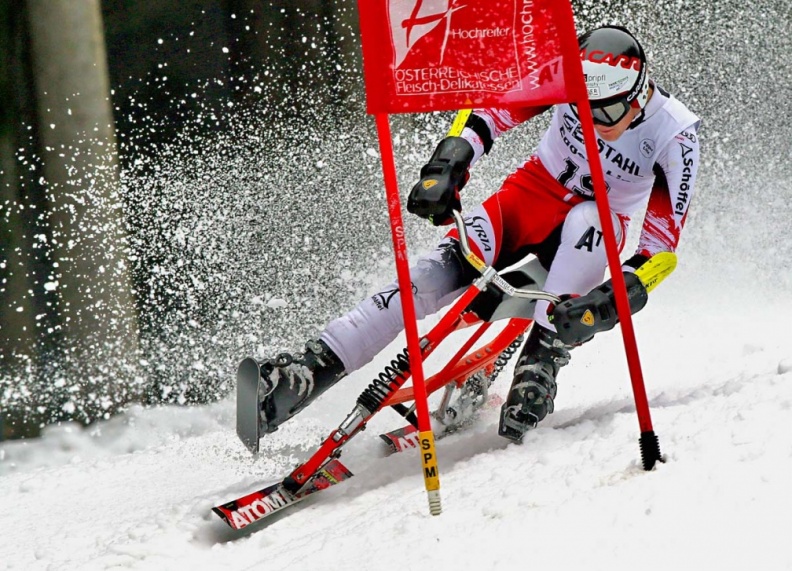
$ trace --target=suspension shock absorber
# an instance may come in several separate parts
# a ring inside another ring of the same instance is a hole
[[[365,419],[377,411],[389,396],[399,389],[408,378],[409,370],[409,362],[407,349],[398,354],[358,397],[355,408],[339,427],[333,438],[337,441],[352,434],[359,429]]]
[[[503,350],[494,363],[494,369],[488,380],[490,387],[498,375],[506,366],[511,358],[520,348],[524,340],[524,335],[520,335],[519,337]]]
[[[407,348],[396,356],[359,396],[357,400],[357,404],[367,410],[370,415],[378,410],[389,396],[399,389],[407,379],[410,369]]]

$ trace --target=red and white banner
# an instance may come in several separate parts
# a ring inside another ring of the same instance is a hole
[[[551,0],[362,0],[359,5],[368,109],[371,114],[431,111],[490,106],[545,105],[578,100],[586,97],[578,60],[578,48],[572,13],[568,2]]]

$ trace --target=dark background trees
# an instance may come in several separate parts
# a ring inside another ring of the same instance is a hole
[[[249,112],[267,100],[284,102],[270,121],[270,136],[277,137],[287,121],[306,116],[305,108],[340,101],[345,91],[335,65],[342,50],[355,50],[350,26],[355,14],[344,5],[316,0],[262,3],[250,0],[208,0],[143,2],[128,0],[0,0],[0,347],[0,407],[6,437],[34,434],[40,425],[60,419],[92,420],[106,416],[130,401],[159,402],[169,394],[178,402],[207,400],[202,389],[185,388],[172,371],[156,373],[148,358],[170,310],[199,319],[206,296],[174,291],[173,284],[152,274],[152,268],[186,262],[178,251],[165,254],[151,240],[168,241],[169,230],[155,227],[166,206],[146,212],[152,201],[167,201],[170,183],[156,180],[161,153],[198,153],[208,139],[231,128],[227,105],[234,101],[233,115]],[[178,398],[168,386],[181,385]],[[190,215],[173,211],[172,220]],[[197,232],[189,222],[186,233]]]

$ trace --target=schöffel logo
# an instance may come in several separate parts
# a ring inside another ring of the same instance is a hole
[[[389,11],[392,37],[396,55],[395,67],[397,67],[402,63],[412,47],[417,41],[440,25],[444,25],[447,36],[450,29],[451,17],[453,13],[465,7],[460,0],[390,0],[389,5]],[[442,43],[440,57],[440,61],[442,64],[446,42]]]
[[[372,300],[379,310],[381,311],[389,309],[390,304],[393,299],[400,291],[398,287],[392,287],[392,288],[379,292],[372,296]],[[414,283],[411,283],[413,294],[417,294],[417,288]]]
[[[392,299],[399,291],[398,287],[380,292],[372,296],[372,300],[380,311],[384,310],[389,308],[390,303]]]

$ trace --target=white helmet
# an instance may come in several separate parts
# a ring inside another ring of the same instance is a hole
[[[595,123],[610,126],[620,122],[633,106],[642,110],[648,100],[649,86],[645,53],[640,44],[626,28],[615,26],[604,26],[587,32],[578,38],[583,68],[591,107]]]

